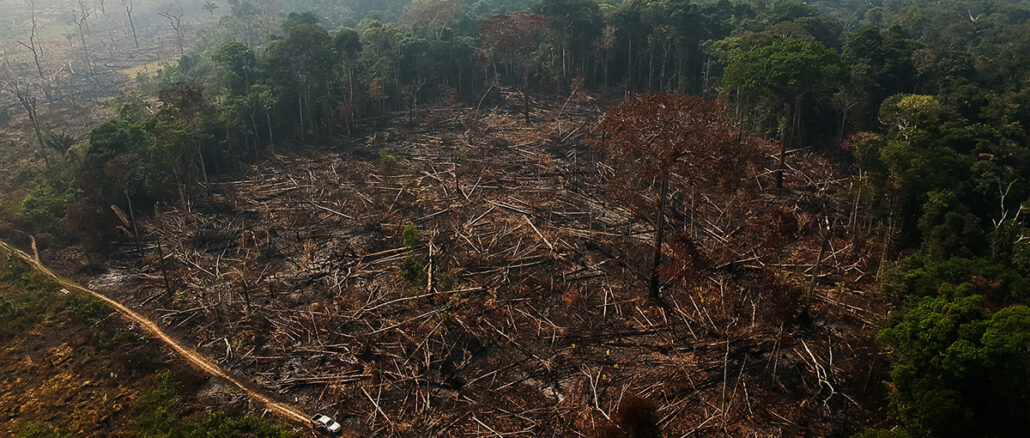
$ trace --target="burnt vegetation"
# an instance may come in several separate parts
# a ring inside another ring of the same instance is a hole
[[[0,235],[37,252],[158,323],[209,358],[312,411],[328,413],[356,435],[753,436],[1014,436],[1025,433],[1030,405],[1030,314],[1027,310],[1030,232],[1022,218],[1030,190],[1027,7],[1016,1],[899,2],[492,0],[347,1],[331,6],[300,0],[276,7],[259,0],[197,5],[124,3],[123,38],[112,37],[106,54],[165,58],[159,65],[132,62],[134,77],[119,76],[105,61],[97,29],[113,26],[102,5],[77,4],[66,63],[81,66],[73,76],[57,68],[32,2],[20,58],[8,62],[0,121],[11,129],[3,182],[9,193],[0,202]],[[17,302],[0,302],[18,325]]]

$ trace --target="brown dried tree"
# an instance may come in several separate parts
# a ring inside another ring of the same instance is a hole
[[[499,76],[501,69],[512,70],[513,81],[523,97],[525,122],[530,124],[530,103],[526,92],[535,68],[539,68],[539,51],[545,43],[557,41],[557,35],[550,20],[530,13],[521,12],[509,15],[500,15],[488,18],[480,24],[479,38],[485,58],[494,69],[495,76]]]
[[[459,0],[414,0],[404,10],[404,20],[411,23],[416,31],[438,40],[442,39],[445,31],[459,20],[464,8],[463,2]]]
[[[592,148],[602,156],[615,172],[607,187],[611,199],[628,207],[639,217],[652,219],[654,228],[654,254],[650,270],[649,292],[652,298],[659,300],[660,276],[667,204],[672,180],[683,185],[681,192],[695,194],[700,187],[726,186],[740,181],[754,156],[750,149],[736,141],[731,123],[724,117],[725,109],[724,104],[704,100],[698,97],[662,94],[652,94],[642,98],[627,101],[609,110],[598,124],[596,135],[589,140]]]

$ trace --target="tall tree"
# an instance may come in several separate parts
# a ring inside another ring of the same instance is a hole
[[[140,47],[138,37],[132,14],[134,5],[132,0],[122,0],[126,13],[129,23],[132,35],[133,35],[134,45],[138,51]]]
[[[245,94],[254,81],[257,60],[253,51],[244,44],[237,42],[227,42],[218,47],[212,58],[223,70],[223,80],[230,93],[234,95],[240,95]]]
[[[333,42],[333,47],[341,62],[343,71],[346,76],[347,84],[347,93],[345,108],[340,112],[344,113],[346,128],[349,134],[353,128],[354,111],[355,103],[355,88],[354,81],[355,69],[359,55],[362,50],[361,36],[356,30],[345,28],[339,31],[335,36]]]
[[[615,176],[609,181],[608,190],[611,198],[630,207],[637,215],[651,218],[654,227],[653,256],[650,268],[649,294],[654,299],[660,301],[662,253],[664,239],[666,208],[673,179],[684,182],[683,191],[691,192],[706,180],[739,183],[735,178],[745,170],[755,155],[737,142],[733,127],[724,117],[725,109],[723,105],[692,96],[652,94],[639,99],[629,100],[609,110],[598,124],[596,138],[591,139],[592,148],[603,156],[607,164],[615,168]]]
[[[775,105],[784,108],[780,124],[781,148],[776,179],[777,188],[782,188],[787,148],[795,137],[794,128],[801,125],[803,120],[800,111],[802,99],[811,94],[825,94],[833,90],[839,83],[842,70],[838,53],[817,42],[792,39],[778,39],[769,44],[749,52],[744,52],[734,57],[724,73],[723,84],[729,90],[739,86],[742,91],[755,96],[771,98]]]
[[[462,2],[458,0],[415,0],[404,10],[405,20],[413,25],[416,32],[438,40],[443,38],[444,32],[457,22],[464,9]]]
[[[301,143],[305,142],[305,133],[309,127],[319,129],[319,124],[328,113],[327,106],[329,81],[336,61],[336,55],[333,49],[332,40],[324,28],[316,24],[307,24],[304,17],[299,17],[300,24],[292,25],[286,38],[275,42],[268,47],[267,62],[277,89],[283,92],[294,92],[301,139]]]
[[[93,76],[93,69],[92,64],[88,50],[88,46],[85,39],[85,33],[88,28],[87,20],[90,12],[86,7],[81,8],[79,13],[72,11],[72,22],[77,26],[82,47],[84,64],[91,77]]]
[[[502,64],[514,71],[516,76],[513,81],[520,90],[524,101],[524,115],[526,123],[530,122],[530,105],[527,93],[533,70],[541,65],[538,61],[541,50],[546,50],[544,45],[554,40],[555,34],[550,20],[537,15],[522,12],[509,15],[498,15],[485,20],[480,24],[479,37],[481,46],[488,55],[495,69],[495,75],[499,75],[497,64]]]
[[[587,75],[588,62],[591,53],[602,33],[603,23],[598,4],[596,0],[543,0],[534,7],[534,12],[553,21],[561,36],[561,46],[562,78],[567,83],[576,69],[583,75]]]
[[[19,40],[18,43],[28,49],[32,53],[34,62],[40,81],[40,85],[49,103],[51,99],[49,88],[42,68],[40,59],[43,52],[42,47],[39,46],[37,40],[37,25],[35,0],[26,0],[30,7],[30,28],[29,45]]]
[[[180,4],[175,8],[171,8],[167,10],[161,11],[158,14],[167,20],[170,28],[174,31],[180,55],[181,58],[185,56],[184,48],[185,46],[185,34],[186,30],[182,21],[184,14],[184,12]]]
[[[38,115],[35,96],[33,97],[27,87],[21,85],[16,73],[7,68],[5,72],[5,81],[7,86],[15,95],[21,105],[26,112],[29,118],[33,128],[37,142],[38,150],[43,159],[46,166],[49,167],[49,159],[45,150],[45,142],[43,138]]]

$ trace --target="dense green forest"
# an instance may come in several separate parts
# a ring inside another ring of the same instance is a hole
[[[79,243],[97,253],[123,232],[114,225],[157,213],[167,204],[189,211],[193,197],[213,176],[239,171],[278,151],[298,150],[373,131],[384,116],[427,117],[419,108],[456,104],[488,106],[506,92],[517,97],[525,121],[532,123],[534,95],[567,95],[583,89],[600,95],[689,94],[727,102],[728,117],[745,133],[781,142],[782,154],[797,148],[813,149],[851,168],[850,188],[836,194],[835,215],[845,232],[866,231],[899,261],[881,265],[876,292],[894,305],[877,338],[891,356],[889,424],[861,436],[1020,436],[1030,429],[1030,230],[1022,215],[1030,203],[1030,3],[1018,0],[717,0],[539,0],[298,1],[277,9],[264,0],[229,0],[215,29],[177,61],[134,81],[135,90],[105,102],[116,115],[79,143],[54,131],[33,138],[48,164],[20,171],[18,182],[31,190],[24,198],[0,203],[0,226],[27,230],[45,244]]]

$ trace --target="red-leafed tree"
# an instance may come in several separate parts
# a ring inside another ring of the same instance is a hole
[[[515,76],[513,80],[522,95],[524,103],[524,113],[527,123],[529,123],[530,104],[526,94],[534,68],[543,64],[542,59],[547,57],[546,48],[548,43],[555,44],[558,36],[549,19],[523,11],[509,15],[500,15],[488,18],[481,23],[479,33],[481,48],[486,55],[486,59],[492,64],[497,75],[500,66],[509,68]]]
[[[608,193],[613,201],[627,205],[638,217],[651,219],[654,227],[654,255],[650,269],[649,292],[652,298],[659,300],[661,266],[667,204],[671,184],[682,184],[682,193],[695,193],[702,188],[730,190],[734,184],[739,185],[755,155],[752,149],[736,142],[732,125],[725,117],[725,105],[692,96],[652,94],[642,98],[627,101],[609,110],[598,124],[596,135],[589,140],[591,147],[616,171],[608,183]],[[704,257],[699,254],[696,263],[702,266]]]
[[[420,33],[438,40],[442,39],[446,30],[453,25],[458,22],[464,8],[463,2],[459,0],[414,0],[405,8],[404,15],[405,20],[413,24],[414,29]]]

